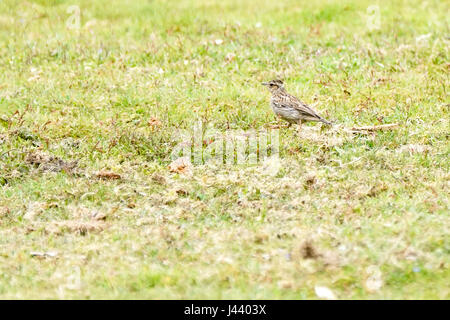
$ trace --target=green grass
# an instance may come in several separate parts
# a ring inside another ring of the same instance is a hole
[[[315,286],[327,286],[340,299],[449,299],[449,106],[449,6],[447,1],[214,1],[210,0],[156,1],[20,1],[0,0],[0,298],[15,298],[286,299],[316,299]],[[192,176],[170,172],[168,166],[181,129],[188,133],[199,119],[214,130],[258,130],[275,121],[268,103],[270,95],[259,82],[283,77],[288,90],[319,110],[321,114],[345,127],[399,123],[399,128],[370,135],[352,135],[308,123],[299,134],[293,128],[280,130],[280,170],[272,176],[263,163],[253,166],[225,165],[211,161],[194,166]],[[78,161],[75,170],[50,170],[29,160],[34,155],[57,158],[67,162]],[[380,29],[368,30],[367,7],[379,5]],[[67,28],[73,4],[80,7],[80,29]],[[95,175],[102,170],[117,173],[121,179],[101,179]],[[32,251],[57,252],[56,257],[32,257]],[[304,253],[306,246],[316,254],[311,257]],[[157,125],[148,125],[151,119],[157,119]]]

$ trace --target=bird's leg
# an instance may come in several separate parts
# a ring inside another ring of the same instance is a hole
[[[302,120],[299,120],[297,124],[298,124],[298,128],[297,129],[298,133],[300,133],[302,125]]]

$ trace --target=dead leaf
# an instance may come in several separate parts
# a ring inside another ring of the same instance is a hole
[[[166,184],[166,179],[161,175],[157,173],[154,173],[152,176],[152,180],[159,184],[163,185]]]
[[[294,287],[293,283],[291,282],[293,281],[284,280],[282,280],[278,282],[278,286],[281,288],[286,289],[290,289]]]
[[[176,193],[181,196],[185,196],[189,194],[189,192],[182,188],[178,188],[180,189],[176,189]]]
[[[25,160],[27,163],[32,165],[38,168],[43,171],[56,172],[64,171],[71,172],[75,169],[77,165],[77,161],[70,162],[66,162],[59,158],[54,156],[52,156],[40,151],[33,151],[35,152],[28,153]]]
[[[91,219],[98,220],[106,220],[107,215],[105,213],[97,211],[94,211],[91,216],[93,218]]]
[[[80,235],[84,235],[90,232],[98,232],[103,231],[106,226],[106,224],[102,221],[97,220],[89,221],[65,220],[67,221],[57,221],[50,224],[46,226],[45,230],[49,233],[58,235],[63,233],[67,231],[75,233]]]
[[[301,254],[304,259],[315,259],[321,256],[317,251],[313,245],[311,240],[306,240],[301,246],[300,250]]]
[[[316,185],[317,180],[316,176],[313,174],[308,174],[305,179],[306,186],[309,188],[313,186],[315,183]]]
[[[109,171],[100,171],[94,174],[96,178],[97,178],[105,180],[116,180],[121,179],[121,176],[119,174]]]
[[[182,157],[173,161],[169,166],[170,173],[171,172],[188,175],[192,173],[192,165],[190,161],[187,157]]]
[[[148,125],[154,128],[161,126],[161,124],[162,124],[160,120],[153,116],[148,120]]]

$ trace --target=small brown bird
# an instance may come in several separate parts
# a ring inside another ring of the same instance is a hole
[[[271,98],[271,106],[275,114],[279,117],[289,122],[289,126],[293,123],[299,124],[299,129],[303,121],[313,121],[322,122],[330,126],[332,123],[326,120],[317,114],[317,112],[294,96],[290,95],[284,88],[283,80],[273,80],[272,81],[261,83],[268,88],[272,95]]]

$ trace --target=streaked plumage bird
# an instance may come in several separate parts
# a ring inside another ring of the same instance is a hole
[[[284,88],[283,80],[273,80],[272,81],[261,83],[268,88],[272,95],[270,104],[275,114],[279,117],[289,122],[289,125],[296,123],[300,127],[303,121],[315,121],[324,123],[330,126],[332,123],[326,120],[317,114],[317,112],[294,96],[289,94]]]

